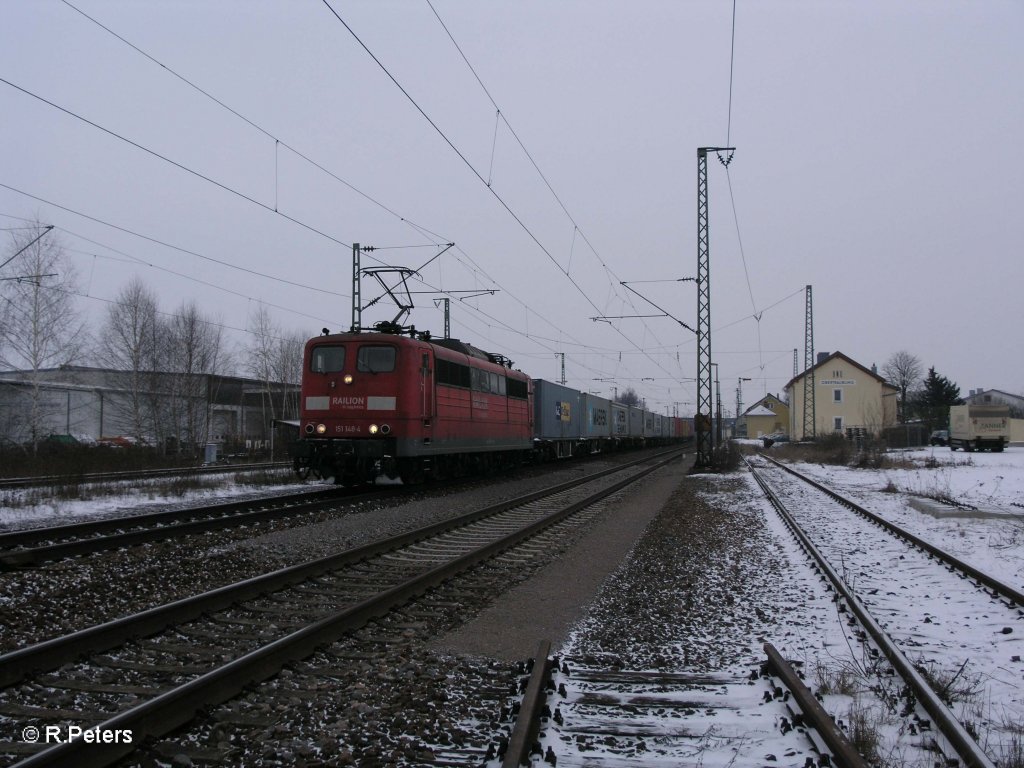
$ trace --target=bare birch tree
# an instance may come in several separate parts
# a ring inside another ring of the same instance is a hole
[[[262,383],[264,392],[263,400],[269,407],[269,423],[271,428],[274,419],[296,418],[298,414],[298,404],[297,395],[289,385],[298,385],[300,381],[305,337],[297,333],[284,333],[273,321],[267,308],[261,304],[250,319],[249,329],[252,336],[252,342],[248,349],[248,367],[251,375]]]
[[[168,323],[168,370],[170,374],[169,413],[173,436],[194,447],[209,440],[210,406],[215,396],[214,379],[227,364],[221,327],[203,315],[193,301],[183,305]]]
[[[306,336],[297,332],[293,332],[284,335],[278,341],[276,358],[275,377],[282,384],[280,418],[285,419],[297,419],[299,412],[299,393],[295,388],[299,386],[301,382],[303,358]]]
[[[42,387],[44,370],[74,363],[86,341],[86,328],[75,308],[74,294],[77,289],[76,273],[58,236],[37,220],[29,229],[14,232],[6,255],[0,263],[4,266],[0,278],[0,366],[27,371],[29,386],[29,406],[25,414],[27,431],[34,450],[42,438],[46,417]]]
[[[269,416],[271,423],[276,417],[272,386],[276,371],[275,359],[277,355],[277,344],[280,333],[265,305],[260,304],[250,317],[249,328],[252,341],[248,349],[248,367],[251,375],[262,383],[264,392],[262,400],[269,408]]]
[[[139,441],[156,436],[156,419],[153,410],[152,390],[155,386],[155,367],[160,359],[158,330],[160,326],[157,310],[157,297],[139,278],[133,278],[118,294],[113,304],[109,306],[98,345],[101,363],[120,372],[118,377],[125,392],[130,434]]]

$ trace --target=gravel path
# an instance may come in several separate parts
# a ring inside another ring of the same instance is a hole
[[[615,495],[596,524],[562,556],[503,597],[500,607],[490,608],[434,644],[436,650],[461,655],[476,655],[500,660],[515,661],[533,657],[540,639],[550,640],[553,648],[558,648],[567,640],[573,625],[583,617],[588,605],[606,580],[628,557],[650,523],[661,511],[678,488],[693,461],[693,455],[687,455],[684,460],[657,471],[641,483]]]

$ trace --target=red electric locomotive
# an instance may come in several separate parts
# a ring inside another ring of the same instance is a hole
[[[375,332],[325,334],[306,342],[301,392],[300,439],[293,452],[296,470],[302,478],[312,472],[345,485],[372,481],[376,476],[399,477],[406,483],[419,483],[429,476],[439,478],[517,464],[529,457],[532,446],[532,386],[528,375],[512,369],[510,361],[453,339],[434,340]]]

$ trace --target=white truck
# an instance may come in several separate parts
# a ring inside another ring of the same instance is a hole
[[[965,452],[988,449],[1001,452],[1009,441],[1010,427],[1009,407],[1005,405],[962,405],[950,407],[949,447],[954,451],[961,447]]]

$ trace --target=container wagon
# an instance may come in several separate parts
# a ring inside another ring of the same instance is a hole
[[[534,439],[535,451],[545,458],[560,458],[576,455],[583,451],[585,443],[584,434],[584,415],[580,392],[560,384],[539,379],[534,379],[535,434]]]

